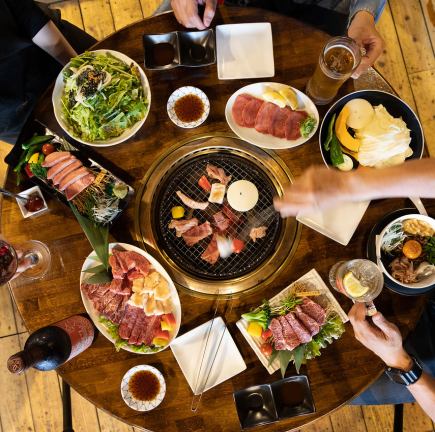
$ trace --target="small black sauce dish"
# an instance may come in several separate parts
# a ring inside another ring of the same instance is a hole
[[[259,385],[240,390],[234,393],[234,397],[241,427],[246,428],[262,425],[274,422],[278,420],[278,416],[276,411],[270,386],[266,384],[267,385]]]
[[[283,419],[312,413],[315,412],[315,408],[310,388],[308,379],[306,375],[296,375],[275,382],[271,384],[272,393],[275,403],[276,409],[279,419]]]
[[[180,64],[184,66],[193,67],[207,66],[216,62],[215,45],[215,38],[214,31],[211,29],[195,32],[178,32],[181,59]]]
[[[178,36],[177,32],[170,32],[172,33],[148,35],[146,34],[143,35],[144,54],[144,65],[146,69],[162,70],[171,69],[180,65],[180,54]]]

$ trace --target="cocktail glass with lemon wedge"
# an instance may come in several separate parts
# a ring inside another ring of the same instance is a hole
[[[363,259],[356,259],[348,261],[341,261],[335,264],[331,269],[329,275],[329,280],[332,287],[336,290],[344,294],[355,302],[364,302],[367,306],[367,313],[370,317],[377,312],[373,300],[379,295],[382,290],[384,283],[383,275],[381,271],[375,263],[369,260]]]

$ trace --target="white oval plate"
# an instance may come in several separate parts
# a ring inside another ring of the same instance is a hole
[[[163,267],[154,257],[137,247],[129,244],[121,243],[109,243],[109,253],[116,246],[128,251],[134,251],[145,257],[152,265],[154,269],[162,275],[167,281],[171,291],[171,295],[172,303],[174,308],[172,312],[174,314],[176,321],[176,328],[172,336],[171,341],[175,339],[179,330],[181,322],[181,306],[178,294],[174,284],[169,275]],[[113,343],[115,342],[108,332],[106,328],[99,320],[100,314],[94,307],[92,303],[80,289],[81,296],[85,309],[97,328],[107,339]],[[95,251],[92,251],[85,260],[81,270],[80,279],[80,286],[87,278],[91,277],[91,273],[84,273],[83,271],[101,264],[100,260],[96,256]],[[120,348],[136,354],[153,354],[161,351],[167,348],[170,344],[170,343],[159,350],[152,353],[143,353],[132,350],[128,345]]]
[[[137,411],[148,411],[153,409],[157,407],[163,400],[165,396],[166,392],[166,384],[163,376],[159,370],[151,366],[145,365],[138,365],[128,370],[122,379],[121,384],[121,394],[123,399],[128,406],[133,409]],[[150,371],[156,376],[159,381],[160,385],[160,389],[158,394],[153,400],[147,401],[143,401],[135,399],[129,390],[129,382],[132,376],[139,371]]]
[[[234,120],[232,114],[232,108],[236,98],[239,94],[247,93],[260,99],[267,88],[279,90],[290,86],[273,82],[261,82],[259,83],[251,84],[244,87],[235,92],[229,99],[226,105],[225,114],[227,122],[232,131],[242,139],[261,148],[274,149],[286,149],[298,146],[308,141],[316,132],[319,125],[319,115],[316,107],[310,98],[300,91],[292,87],[297,95],[299,105],[298,110],[305,110],[308,114],[316,119],[316,127],[309,136],[305,138],[301,137],[296,140],[290,140],[278,138],[268,134],[263,134],[258,132],[253,128],[240,127]]]
[[[142,85],[145,97],[148,102],[148,108],[143,119],[134,124],[131,128],[125,130],[120,136],[108,139],[103,141],[99,140],[91,142],[82,139],[76,136],[70,131],[70,127],[63,115],[62,110],[62,104],[61,100],[65,85],[63,78],[63,72],[69,65],[69,63],[64,67],[57,77],[52,94],[52,102],[55,118],[64,131],[75,140],[82,143],[90,146],[103,147],[117,145],[131,138],[143,125],[149,113],[151,105],[151,92],[148,80],[142,68],[133,60],[124,54],[117,51],[106,49],[90,51],[90,52],[101,53],[109,53],[126,63],[129,64],[133,63],[138,69],[140,73]]]
[[[376,252],[377,256],[381,257],[381,250],[383,243],[383,239],[386,233],[392,225],[399,222],[403,222],[409,219],[417,219],[425,222],[432,226],[435,230],[435,220],[429,216],[424,215],[416,213],[417,214],[408,214],[400,217],[396,219],[391,222],[384,228],[380,234],[380,239],[379,243],[376,248]],[[397,284],[407,288],[426,288],[434,284],[435,284],[435,275],[433,275],[424,281],[411,284],[403,283],[393,277],[390,273],[385,267],[381,259],[379,259],[379,264],[384,274],[391,280]]]
[[[167,112],[169,117],[173,123],[180,127],[185,128],[194,128],[202,124],[207,118],[209,114],[210,110],[210,103],[208,98],[204,92],[198,88],[191,86],[185,86],[179,88],[172,93],[169,98],[167,104]],[[197,120],[193,122],[184,122],[179,119],[176,114],[174,108],[176,102],[182,97],[189,94],[194,94],[200,98],[204,105],[204,111],[201,117]]]

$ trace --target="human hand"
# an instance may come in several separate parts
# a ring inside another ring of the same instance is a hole
[[[10,280],[12,280],[16,279],[19,275],[35,265],[35,263],[33,260],[31,255],[24,255],[23,251],[19,249],[15,249],[16,255],[18,260],[16,272],[15,273]]]
[[[330,208],[338,203],[351,199],[349,187],[350,183],[347,180],[350,174],[337,171],[320,166],[312,166],[291,184],[284,188],[284,192],[283,197],[274,199],[275,210],[279,211],[282,217],[293,216],[299,214],[306,214],[317,210]]]
[[[171,0],[171,5],[178,22],[187,28],[196,28],[199,30],[204,30],[209,26],[215,14],[217,4],[217,0]],[[198,5],[205,5],[203,20],[198,16]]]
[[[365,11],[358,11],[355,15],[348,29],[348,36],[355,40],[360,47],[365,49],[366,53],[362,57],[359,65],[352,75],[353,78],[357,78],[372,65],[381,54],[383,50],[384,41],[377,31],[375,26],[374,17],[369,13]]]
[[[404,370],[409,370],[412,366],[412,359],[403,348],[402,343],[402,336],[397,326],[390,322],[379,312],[372,316],[372,325],[366,318],[366,307],[364,303],[356,303],[351,309],[348,315],[354,331],[356,339],[382,359],[388,366]]]

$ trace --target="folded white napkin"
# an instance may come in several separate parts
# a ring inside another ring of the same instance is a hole
[[[364,201],[362,202],[356,202],[344,203],[327,210],[315,212],[309,215],[299,216],[295,217],[298,221],[343,245],[347,245],[353,235],[371,201]]]

